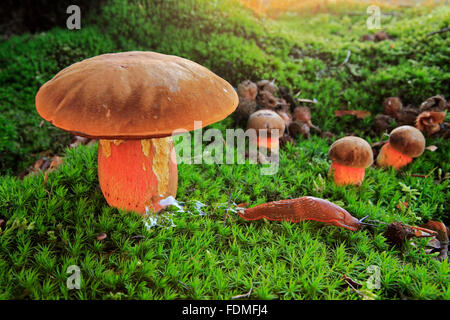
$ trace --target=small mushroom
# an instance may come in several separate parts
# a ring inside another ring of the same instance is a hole
[[[328,153],[329,157],[332,161],[330,172],[333,176],[334,180],[337,185],[346,185],[350,184],[357,185],[361,184],[365,175],[365,168],[369,167],[373,162],[373,154],[372,149],[368,142],[361,138],[353,136],[349,136],[336,140],[331,146]]]
[[[227,82],[199,64],[179,57],[151,52],[136,51],[101,55],[78,62],[64,69],[41,87],[35,97],[36,108],[41,117],[62,129],[83,137],[99,139],[98,160],[98,176],[101,189],[109,205],[118,208],[145,214],[148,208],[158,213],[165,205],[160,201],[170,196],[175,197],[178,183],[176,155],[171,136],[178,129],[189,131],[222,120],[236,109],[238,102],[238,97],[233,87]]]
[[[272,150],[278,149],[279,143],[279,138],[283,136],[285,129],[285,124],[283,120],[275,111],[264,109],[257,111],[250,116],[247,125],[247,129],[255,129],[257,132],[257,140],[256,142],[258,146]],[[267,135],[260,136],[262,130],[267,130]],[[276,135],[272,137],[271,130],[276,130],[278,131]]]
[[[377,164],[382,167],[392,167],[396,170],[412,162],[412,159],[420,156],[424,152],[425,146],[425,139],[422,133],[418,129],[411,126],[406,125],[395,128],[390,134],[389,140],[381,149],[377,158]]]
[[[246,99],[255,100],[256,97],[258,93],[258,89],[257,85],[253,82],[249,80],[245,80],[238,85],[237,90],[238,95],[240,99]]]

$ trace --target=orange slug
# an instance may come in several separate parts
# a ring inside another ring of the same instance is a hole
[[[354,217],[344,209],[326,200],[309,196],[300,197],[300,198],[276,201],[259,205],[255,207],[246,209],[242,212],[237,211],[241,217],[247,220],[256,220],[264,218],[274,221],[285,221],[298,222],[306,220],[313,220],[345,228],[352,231],[359,230],[364,225],[361,221]]]

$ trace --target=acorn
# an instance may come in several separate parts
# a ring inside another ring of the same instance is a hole
[[[397,123],[400,125],[407,125],[414,126],[416,121],[416,119],[420,112],[418,109],[409,107],[408,107],[401,109],[398,113],[396,117]]]
[[[272,94],[276,94],[278,90],[277,86],[275,84],[275,79],[271,81],[267,80],[261,80],[257,82],[257,86],[259,91],[267,91],[271,93]]]
[[[269,91],[268,91],[262,90],[264,91],[260,91],[256,98],[257,103],[260,107],[268,109],[272,109],[276,108],[279,104],[279,100]]]
[[[311,119],[311,113],[309,108],[308,107],[304,107],[301,106],[297,107],[296,107],[293,112],[293,116],[294,120],[302,121],[306,123],[311,127],[312,126]]]
[[[288,128],[292,121],[292,117],[290,113],[284,108],[276,111],[281,118],[282,118],[285,123],[285,127]]]
[[[388,97],[390,98],[386,98],[383,102],[384,112],[385,114],[393,117],[397,117],[397,114],[402,110],[403,106],[401,101],[400,98],[396,97]]]
[[[394,120],[391,116],[383,114],[378,114],[375,118],[374,122],[373,129],[379,134],[388,130],[391,126],[391,124]]]
[[[310,136],[310,127],[306,122],[298,120],[294,120],[289,126],[288,129],[289,133],[292,137],[296,138],[299,136],[301,136],[308,139]]]
[[[256,101],[249,98],[241,98],[240,97],[238,106],[232,115],[236,123],[241,124],[245,124],[250,116],[250,115],[256,111]]]
[[[420,111],[444,111],[447,107],[447,102],[443,96],[438,95],[429,98],[424,101],[419,107]]]
[[[237,90],[238,95],[240,99],[248,99],[255,100],[256,97],[258,92],[258,88],[256,84],[253,82],[249,80],[245,80],[238,85]]]

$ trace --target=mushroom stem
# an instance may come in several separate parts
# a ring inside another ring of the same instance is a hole
[[[277,136],[276,138],[270,137],[259,137],[258,135],[257,139],[257,143],[258,147],[263,148],[265,148],[269,150],[278,150],[279,148],[279,139]]]
[[[335,162],[332,162],[329,172],[333,174],[334,180],[337,185],[349,185],[347,184],[360,185],[364,179],[365,173],[365,168],[358,168],[346,166]]]
[[[109,205],[117,208],[136,212],[140,214],[146,214],[146,208],[157,212],[164,208],[159,201],[169,196],[176,197],[177,183],[177,166],[175,152],[172,139],[168,138],[137,140],[100,140],[98,154],[98,176],[101,189]]]
[[[392,167],[396,170],[412,162],[412,157],[407,156],[398,151],[391,146],[390,143],[386,143],[381,149],[379,154],[377,158],[377,164],[382,167]]]

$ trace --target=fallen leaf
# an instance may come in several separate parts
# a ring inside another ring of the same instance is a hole
[[[363,119],[371,115],[372,114],[368,111],[360,110],[335,110],[334,112],[335,116],[340,117],[347,115],[353,115],[360,119]]]
[[[435,249],[439,249],[441,248],[441,244],[439,240],[434,237],[432,238],[428,241],[427,246],[428,247]]]
[[[443,123],[446,113],[444,112],[424,111],[417,116],[415,123],[416,127],[421,131],[426,133],[429,136],[439,131],[440,131],[440,124]]]
[[[58,168],[63,163],[63,159],[60,157],[56,155],[52,158],[50,165],[49,170],[54,170]]]
[[[357,282],[351,278],[344,274],[345,275],[342,275],[343,280],[349,285],[350,285],[355,288],[359,288],[363,285]]]
[[[106,233],[102,233],[104,232],[100,233],[97,235],[97,240],[101,241],[107,238],[107,237]]]

